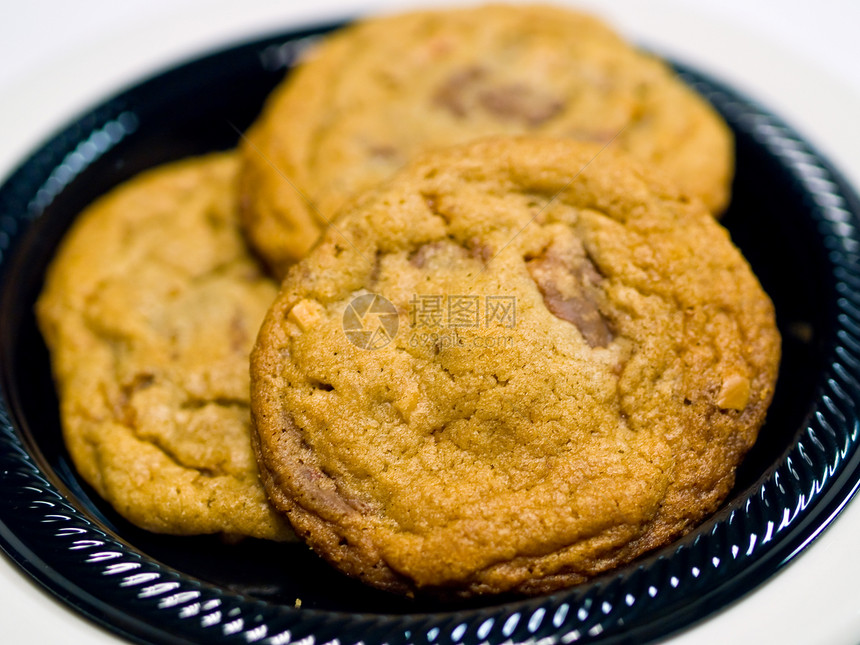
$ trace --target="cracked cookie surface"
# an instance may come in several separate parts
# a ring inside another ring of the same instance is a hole
[[[260,323],[277,290],[244,246],[235,209],[235,155],[213,155],[149,171],[114,190],[83,211],[65,238],[51,267],[37,306],[38,320],[50,352],[59,398],[64,439],[78,472],[122,515],[140,527],[157,532],[179,534],[218,533],[276,539],[294,538],[287,524],[268,504],[258,473],[249,437],[248,356]]]
[[[298,535],[341,570],[378,587],[404,593],[476,594],[508,591],[535,593],[570,585],[630,560],[688,531],[718,507],[732,486],[735,468],[755,439],[774,391],[780,343],[771,302],[723,228],[703,208],[611,152],[592,145],[546,139],[490,139],[421,156],[381,187],[348,204],[310,256],[291,268],[265,320],[251,357],[252,409],[262,478],[272,501],[288,515]],[[356,313],[369,334],[387,334],[377,346],[356,341]],[[385,299],[391,305],[368,304],[369,293]]]
[[[367,20],[323,38],[274,93],[243,145],[242,212],[251,242],[279,275],[306,253],[336,210],[349,196],[378,184],[421,150],[460,143],[490,135],[534,134],[605,143],[610,141],[666,175],[688,193],[703,200],[716,213],[726,206],[733,169],[733,144],[729,129],[707,103],[682,83],[664,63],[631,47],[601,22],[589,16],[550,6],[492,6],[406,14]]]

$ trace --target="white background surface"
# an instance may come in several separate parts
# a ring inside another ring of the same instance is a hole
[[[194,54],[232,42],[296,25],[416,3],[334,0],[276,1],[268,0],[126,0],[117,3],[106,0],[36,0],[0,5],[0,177],[5,176],[36,144],[74,114],[139,77]],[[860,46],[860,3],[855,0],[666,0],[645,3],[632,0],[582,0],[575,4],[602,14],[631,38],[713,73],[775,110],[828,155],[855,185],[860,186]],[[854,645],[860,641],[860,501],[853,503],[808,551],[762,587],[722,612],[672,639],[672,645],[772,643]],[[36,587],[7,560],[0,555],[0,643],[59,642],[69,645],[120,642],[115,637],[85,621]]]

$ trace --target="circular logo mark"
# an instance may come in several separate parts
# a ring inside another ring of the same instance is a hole
[[[399,318],[396,307],[387,299],[377,294],[369,293],[355,297],[348,305],[343,313],[342,327],[349,341],[361,349],[370,350],[379,349],[389,344],[396,336],[399,325]]]

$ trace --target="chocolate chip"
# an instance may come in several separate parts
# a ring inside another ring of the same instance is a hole
[[[486,73],[482,68],[475,66],[460,70],[451,75],[437,90],[433,96],[433,104],[446,109],[456,116],[462,118],[466,116],[468,111],[469,96],[474,85],[484,77]]]
[[[368,147],[368,152],[374,157],[388,161],[396,160],[399,156],[399,151],[395,146],[388,144],[373,144]]]
[[[613,337],[608,320],[601,313],[597,301],[600,283],[603,279],[594,265],[581,248],[560,249],[558,244],[554,244],[541,255],[527,262],[527,266],[543,297],[548,310],[555,316],[576,326],[590,347],[605,347],[612,341]]]
[[[495,116],[503,120],[517,120],[524,121],[529,127],[536,127],[554,117],[563,110],[565,103],[561,100],[538,91],[531,87],[521,83],[513,83],[484,89],[478,95],[478,101],[483,108]]]
[[[467,241],[467,247],[469,255],[474,258],[480,260],[483,264],[487,264],[494,256],[493,249],[478,238],[472,238]]]
[[[410,254],[409,260],[410,264],[420,269],[424,267],[429,257],[439,250],[442,242],[431,242],[433,243],[423,244]]]
[[[422,196],[428,209],[432,214],[442,218],[448,224],[451,220],[451,213],[444,210],[438,195],[430,193],[422,193]]]
[[[531,127],[537,127],[560,113],[565,107],[564,101],[522,82],[504,83],[494,83],[489,79],[487,71],[479,67],[470,67],[456,72],[440,85],[433,96],[433,103],[459,118],[464,118],[477,107],[501,120],[512,121],[520,121]]]
[[[556,291],[550,287],[542,290],[547,307],[556,316],[575,325],[581,332],[588,343],[592,347],[605,347],[611,342],[612,336],[606,323],[594,302],[585,297],[563,297]]]
[[[439,214],[438,207],[438,196],[434,194],[422,194],[424,200],[427,207],[431,212],[435,214]]]
[[[120,388],[119,397],[113,404],[115,418],[122,420],[125,425],[131,427],[135,426],[135,412],[132,404],[132,400],[135,394],[140,391],[148,388],[155,384],[157,378],[154,374],[147,372],[141,372],[135,374],[130,382],[122,383]]]

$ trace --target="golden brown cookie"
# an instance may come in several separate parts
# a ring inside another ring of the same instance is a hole
[[[665,64],[631,47],[601,22],[589,16],[555,7],[491,5],[474,8],[412,13],[363,21],[325,38],[273,94],[257,124],[250,131],[243,146],[242,211],[251,242],[279,275],[305,254],[345,198],[379,183],[422,149],[460,143],[483,136],[528,133],[613,144],[663,172],[689,194],[702,199],[716,213],[727,204],[733,168],[733,141],[727,126],[703,99],[685,86]]]
[[[249,439],[248,356],[261,320],[277,289],[264,275],[244,246],[235,211],[236,156],[217,155],[170,165],[141,175],[111,192],[84,211],[68,234],[50,268],[45,287],[37,303],[38,320],[49,349],[60,402],[64,440],[80,474],[127,519],[150,531],[178,534],[219,533],[277,539],[293,537],[287,523],[267,504]]]
[[[551,139],[499,138],[426,154],[382,186],[347,206],[308,257],[291,268],[262,327],[251,358],[252,408],[262,477],[270,498],[311,546],[344,572],[389,591],[471,594],[511,591],[535,593],[577,583],[674,539],[716,510],[732,487],[735,468],[755,439],[774,391],[780,343],[771,303],[727,233],[698,201],[690,200],[601,146]]]

